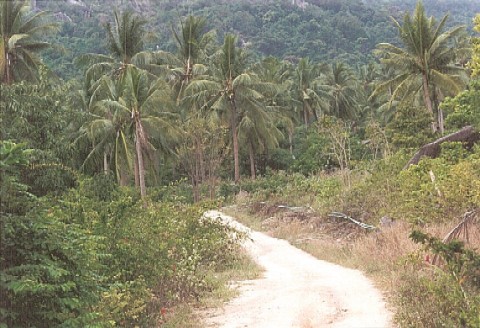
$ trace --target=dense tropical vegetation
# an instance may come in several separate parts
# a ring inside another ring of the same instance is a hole
[[[25,327],[148,326],[164,324],[164,309],[198,297],[214,288],[211,272],[232,267],[239,259],[239,242],[245,237],[202,215],[205,210],[233,200],[239,190],[247,191],[262,201],[271,199],[312,206],[325,217],[329,210],[342,211],[372,224],[385,215],[419,228],[440,222],[449,222],[479,207],[478,131],[459,143],[444,143],[436,156],[402,169],[418,147],[469,125],[479,130],[479,41],[470,37],[471,26],[458,26],[450,21],[470,24],[462,12],[436,19],[427,15],[431,2],[395,2],[309,1],[308,10],[294,1],[221,1],[214,5],[201,1],[161,1],[155,6],[149,1],[135,1],[131,8],[121,2],[114,12],[100,1],[55,2],[56,21],[45,9],[53,9],[50,1],[0,0],[0,313],[0,327]],[[438,240],[418,232],[412,237],[431,251],[448,258],[449,271],[404,278],[411,291],[422,290],[435,302],[446,292],[450,297],[439,304],[440,320],[448,325],[478,327],[478,255],[460,243],[443,246]],[[398,322],[410,327],[430,309],[415,305],[420,295],[402,292]],[[388,8],[393,14],[391,21],[385,13]]]

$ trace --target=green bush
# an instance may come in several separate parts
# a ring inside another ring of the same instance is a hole
[[[480,268],[480,255],[464,246],[462,242],[455,240],[447,243],[415,230],[410,236],[415,242],[423,244],[426,250],[441,257],[445,264],[441,268],[436,266],[429,266],[422,268],[417,263],[417,269],[410,272],[408,276],[404,276],[404,284],[398,296],[398,301],[402,304],[397,315],[400,323],[405,326],[426,327],[480,327],[480,316],[478,312],[480,305],[480,280],[477,273]]]
[[[23,217],[13,216],[4,217],[4,234],[2,238],[2,256],[0,270],[0,321],[12,327],[52,327],[59,326],[80,327],[96,321],[97,314],[90,311],[90,307],[98,301],[98,282],[101,265],[99,260],[102,254],[101,237],[95,236],[77,224],[65,223],[58,217],[47,211],[37,211]]]

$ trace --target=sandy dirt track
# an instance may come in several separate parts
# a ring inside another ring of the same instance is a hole
[[[319,260],[282,240],[276,239],[259,232],[250,231],[251,242],[247,242],[245,246],[252,258],[265,270],[262,278],[255,280],[242,282],[240,286],[240,295],[228,303],[223,308],[210,313],[205,320],[207,327],[238,328],[242,327],[257,328],[288,328],[292,327],[305,328],[336,327],[343,328],[366,327],[392,327],[391,314],[387,309],[380,293],[361,272]],[[248,229],[218,211],[211,211],[206,214],[211,217],[221,216],[223,220],[243,231]]]

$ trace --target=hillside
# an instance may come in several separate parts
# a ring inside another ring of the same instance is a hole
[[[220,42],[226,32],[239,35],[242,45],[250,49],[256,57],[271,56],[288,59],[294,62],[303,57],[308,57],[316,61],[339,59],[347,61],[353,67],[373,59],[372,51],[379,42],[393,42],[396,38],[395,30],[389,16],[400,17],[406,11],[411,11],[415,5],[415,0],[401,1],[381,1],[313,0],[309,1],[293,0],[275,0],[265,1],[249,0],[227,1],[185,0],[134,0],[130,1],[118,0],[105,1],[93,0],[69,0],[59,1],[37,0],[32,2],[37,8],[51,10],[61,23],[61,30],[55,41],[62,49],[51,50],[46,55],[46,62],[64,79],[79,77],[80,70],[72,64],[78,54],[92,52],[97,53],[105,51],[104,43],[103,24],[110,19],[113,8],[124,10],[128,8],[140,13],[147,19],[150,31],[154,32],[155,36],[149,45],[149,49],[175,50],[171,30],[172,26],[177,26],[181,18],[189,14],[204,16],[208,18],[208,29],[216,30]],[[425,6],[428,13],[437,16],[450,12],[449,25],[466,25],[471,31],[472,19],[475,13],[480,11],[480,2],[468,0],[448,1],[439,1],[427,0]]]

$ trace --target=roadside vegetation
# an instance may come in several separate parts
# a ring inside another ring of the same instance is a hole
[[[285,27],[302,27],[313,43],[291,44],[285,53],[275,53],[282,43],[256,39],[253,51],[237,29],[213,28],[220,11],[203,12],[204,16],[191,15],[191,7],[167,30],[157,28],[138,8],[119,7],[107,16],[98,7],[101,2],[92,0],[89,7],[68,2],[60,4],[75,20],[41,10],[50,6],[49,1],[0,0],[0,327],[185,327],[199,322],[190,304],[203,308],[231,295],[225,281],[253,277],[259,273],[239,247],[246,236],[202,215],[206,210],[234,204],[235,217],[244,212],[250,225],[286,239],[326,259],[365,270],[387,291],[400,326],[430,327],[437,326],[479,327],[480,323],[478,210],[480,203],[479,41],[463,26],[452,25],[448,16],[429,17],[421,1],[405,12],[398,12],[387,29],[378,12],[350,2],[322,1],[307,11],[290,1],[272,7],[237,1],[233,6],[245,5],[238,21],[251,27],[264,26],[266,35],[279,32],[267,40],[294,40],[282,34]],[[348,29],[361,23],[354,15],[375,18],[367,30],[381,38],[373,45],[364,45],[364,29]],[[249,10],[265,9],[262,23],[248,24]],[[336,44],[338,50],[311,57],[311,48],[318,54]],[[61,53],[62,43],[76,43],[70,52]],[[355,49],[342,58],[342,44]],[[155,33],[161,33],[162,44],[151,43]],[[333,38],[314,43],[316,34]],[[224,2],[215,9],[221,11],[234,2]],[[202,8],[202,1],[190,1],[192,5]],[[327,31],[345,32],[344,38]],[[478,33],[480,19],[473,21]]]

